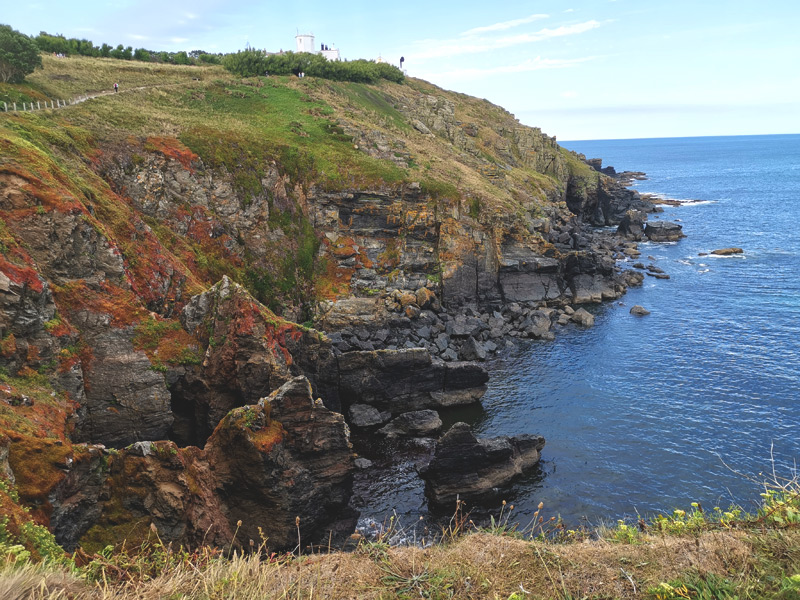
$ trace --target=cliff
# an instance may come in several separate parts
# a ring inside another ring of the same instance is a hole
[[[624,240],[601,237],[585,225],[615,225],[632,209],[649,209],[639,197],[499,107],[415,80],[371,86],[304,78],[233,79],[219,68],[187,68],[126,64],[121,92],[57,110],[0,115],[0,433],[8,436],[7,470],[15,479],[21,502],[66,545],[111,543],[152,524],[164,539],[197,544],[209,523],[218,523],[209,542],[231,545],[240,519],[251,538],[261,525],[278,547],[292,546],[296,517],[315,534],[332,527],[347,502],[352,463],[347,427],[337,411],[366,406],[379,415],[376,425],[403,413],[480,400],[487,376],[476,364],[506,336],[548,337],[552,324],[567,313],[552,308],[619,297],[638,277],[620,271],[614,260],[635,249]],[[31,99],[91,91],[95,81],[119,79],[115,60],[77,58],[59,61],[44,56],[45,69],[13,93]],[[278,402],[273,394],[288,385],[298,402]]]

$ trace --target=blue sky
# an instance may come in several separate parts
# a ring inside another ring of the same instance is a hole
[[[34,0],[5,3],[0,20],[31,36],[43,31],[102,42],[171,51],[201,49],[217,52],[235,51],[249,45],[270,50],[293,49],[296,32],[314,32],[317,42],[337,46],[345,59],[382,57],[395,64],[403,55],[408,73],[446,88],[484,98],[511,110],[524,124],[537,126],[562,140],[785,133],[800,133],[800,4],[797,0],[725,1],[681,0],[559,0],[488,2],[459,1],[333,2],[307,0],[302,3],[242,0],[82,0],[78,2]]]

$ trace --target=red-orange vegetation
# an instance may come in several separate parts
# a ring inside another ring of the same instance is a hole
[[[13,333],[7,335],[4,339],[0,340],[0,355],[4,358],[8,358],[14,355],[17,349],[16,343],[16,339]]]
[[[318,295],[322,298],[329,300],[335,300],[343,296],[349,295],[351,281],[355,274],[355,268],[339,266],[337,261],[333,260],[326,260],[324,264],[325,270],[317,279],[315,287]]]
[[[59,373],[65,373],[72,369],[76,364],[80,363],[84,370],[88,370],[93,360],[93,354],[90,346],[81,339],[74,348],[63,348],[59,354],[59,364],[58,369]]]
[[[24,287],[28,287],[37,293],[43,292],[43,283],[34,269],[29,266],[22,266],[11,263],[4,255],[0,254],[0,269],[12,282]]]
[[[162,137],[148,137],[145,143],[145,148],[150,151],[156,151],[162,153],[165,157],[173,159],[177,161],[187,170],[194,172],[192,165],[199,157],[177,139]]]
[[[61,286],[53,286],[54,296],[60,312],[68,315],[74,312],[87,309],[93,312],[106,314],[111,317],[111,324],[116,327],[123,327],[128,326],[149,315],[139,299],[129,290],[108,282],[103,282],[93,286],[88,285],[84,280],[76,280]]]

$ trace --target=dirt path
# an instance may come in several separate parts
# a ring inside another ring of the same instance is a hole
[[[169,84],[136,87],[117,91],[108,90],[82,95],[68,101],[56,99],[50,101],[52,105],[55,102],[58,106],[46,106],[47,102],[45,100],[45,106],[41,107],[40,101],[35,108],[33,102],[24,102],[22,109],[16,108],[12,108],[13,105],[7,105],[5,112],[0,105],[0,114],[12,114],[20,112],[31,112],[45,110],[57,110],[77,105],[91,99],[106,96],[113,96],[126,93],[150,89],[166,88],[171,87],[186,85],[195,81]]]

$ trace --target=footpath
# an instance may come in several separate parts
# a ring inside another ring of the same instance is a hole
[[[184,85],[189,82],[179,82],[181,83],[137,87],[115,92],[116,91],[108,90],[78,96],[70,100],[66,100],[60,99],[31,102],[13,103],[2,102],[2,109],[1,113],[24,112],[31,112],[41,110],[55,110],[72,106],[77,105],[91,99],[104,96],[110,96],[142,90],[156,88],[163,88]]]

